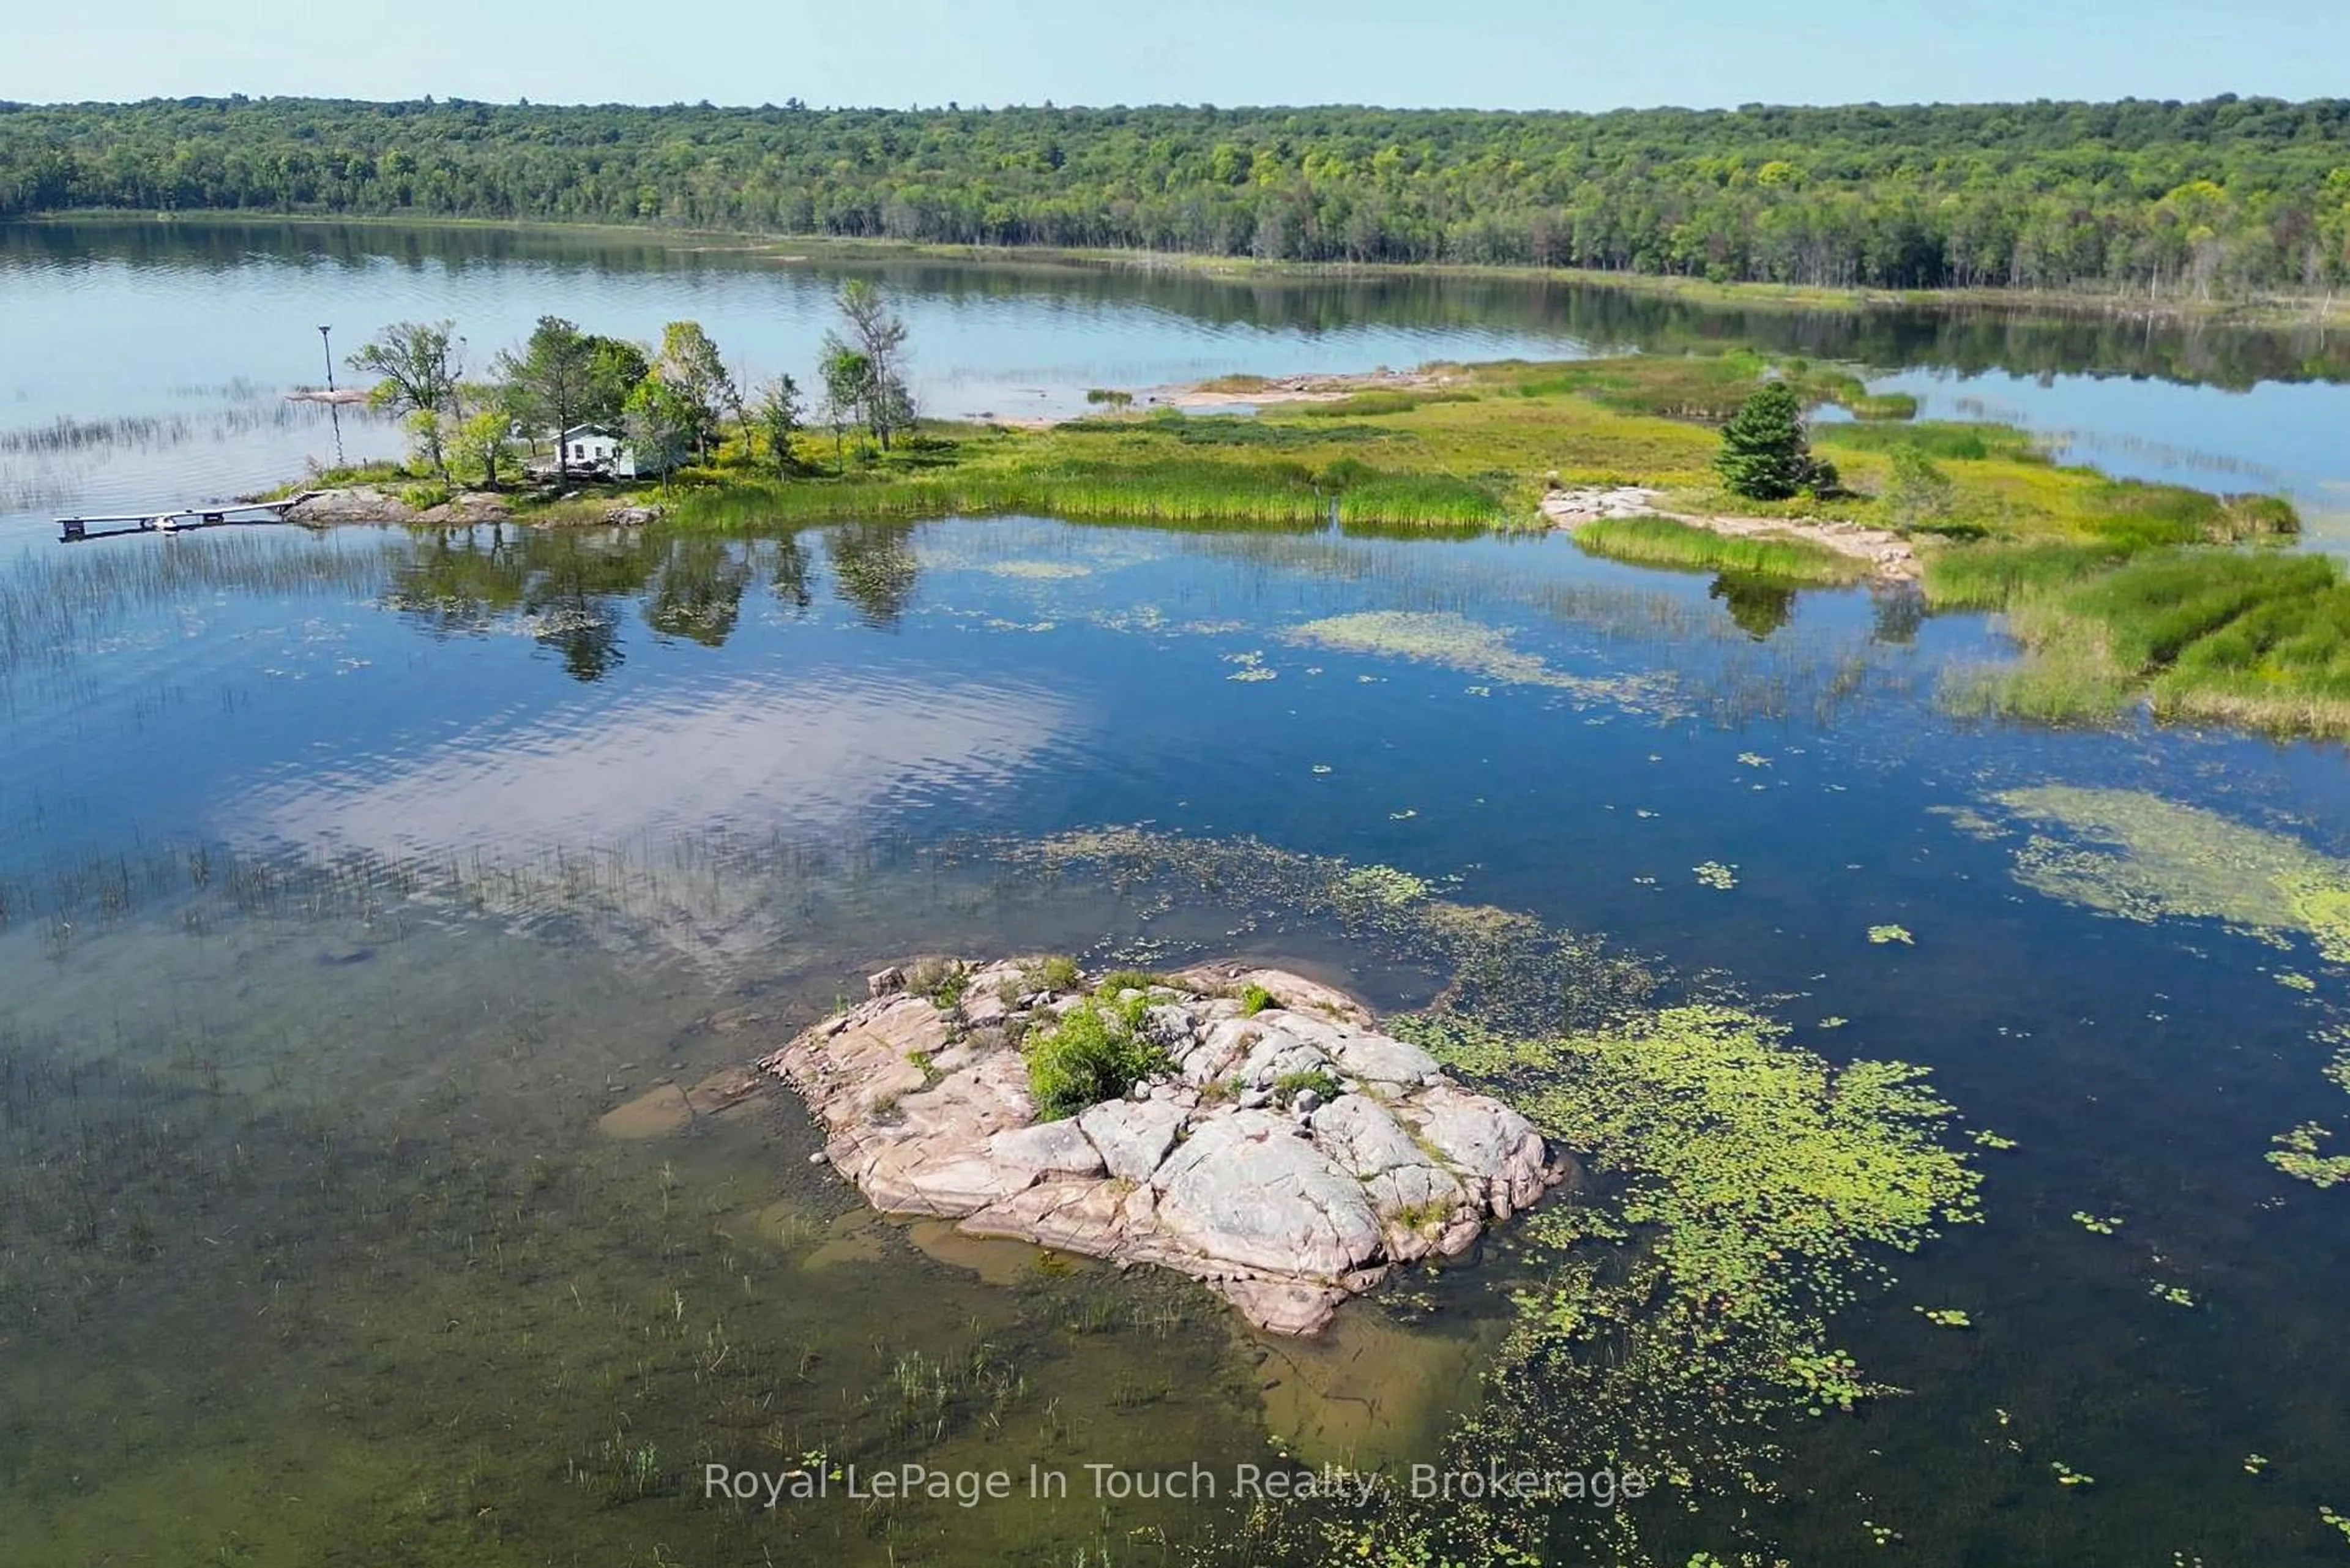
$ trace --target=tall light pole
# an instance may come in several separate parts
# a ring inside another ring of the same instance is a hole
[[[335,396],[334,367],[330,340],[331,325],[322,325],[318,327],[322,340],[322,350],[326,360],[328,400],[337,451],[337,467],[348,466],[339,423],[339,400]]]

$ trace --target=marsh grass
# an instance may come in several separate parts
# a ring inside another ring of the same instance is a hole
[[[1839,586],[1856,582],[1866,575],[1866,563],[1802,539],[1725,535],[1708,529],[1660,517],[1607,518],[1583,524],[1574,532],[1577,545],[1591,554],[1627,562],[1700,571],[1731,572],[1742,576],[1803,586]]]
[[[1991,544],[1934,550],[1925,556],[1922,588],[1929,605],[1937,609],[2004,609],[2029,594],[2068,586],[2120,563],[2125,554],[2108,545],[2062,543]]]
[[[201,533],[118,548],[96,546],[28,553],[0,574],[0,676],[27,662],[63,660],[112,629],[127,617],[225,591],[290,597],[341,597],[371,591],[408,550],[405,539],[359,534],[319,538],[289,528],[282,531]]]
[[[2016,666],[1960,671],[1944,689],[1955,711],[2048,723],[2108,718],[2133,699],[2144,699],[2159,719],[2218,723],[2275,733],[2350,734],[2350,585],[2333,558],[2198,546],[2159,549],[2121,558],[2073,546],[2043,546],[1988,556],[1981,567],[1960,564],[1963,555],[1938,557],[1929,568],[1928,592],[1937,598],[2000,603],[2026,657]]]

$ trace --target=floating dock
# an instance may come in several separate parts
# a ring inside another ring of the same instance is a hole
[[[68,543],[147,533],[171,534],[216,526],[264,525],[287,523],[287,512],[317,492],[307,492],[281,501],[178,508],[146,514],[58,518],[60,542]]]

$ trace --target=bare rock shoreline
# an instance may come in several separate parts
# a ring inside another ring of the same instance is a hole
[[[440,504],[420,509],[397,493],[372,484],[307,491],[286,507],[284,515],[286,522],[316,526],[364,524],[467,525],[506,522],[514,516],[511,498],[494,492],[472,491],[457,493]],[[660,507],[613,503],[590,515],[607,524],[619,526],[644,525],[660,518]],[[576,518],[540,517],[535,521],[579,521]]]
[[[1471,1251],[1488,1224],[1525,1210],[1574,1170],[1516,1111],[1454,1082],[1425,1051],[1378,1031],[1368,1012],[1342,993],[1285,971],[1229,966],[1195,969],[1112,999],[1043,981],[1035,962],[929,961],[925,994],[893,968],[870,980],[871,999],[813,1025],[759,1064],[797,1090],[828,1134],[825,1157],[882,1211],[947,1218],[973,1236],[1008,1238],[1128,1264],[1159,1264],[1201,1279],[1265,1330],[1298,1335],[1320,1331],[1347,1297],[1371,1289],[1399,1265]],[[1165,1064],[1129,1093],[1059,1120],[1041,1120],[1019,1042],[1076,1007],[1124,1006]]]

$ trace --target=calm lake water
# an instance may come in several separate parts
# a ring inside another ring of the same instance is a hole
[[[2156,730],[2055,734],[1956,726],[1933,703],[1944,670],[2001,654],[1993,628],[1851,592],[1783,597],[1586,559],[1564,539],[1416,540],[965,520],[723,542],[643,535],[226,532],[60,548],[47,514],[275,479],[335,434],[276,400],[315,376],[319,321],[351,344],[386,318],[452,315],[476,345],[509,342],[542,310],[627,334],[691,315],[760,369],[808,358],[833,272],[630,240],[182,225],[26,229],[0,239],[0,425],[20,431],[144,419],[63,452],[11,448],[0,582],[0,1500],[11,1563],[1169,1563],[1217,1511],[1171,1503],[716,1507],[692,1484],[706,1461],[780,1470],[816,1449],[866,1465],[1162,1467],[1425,1454],[1503,1320],[1511,1253],[1351,1309],[1326,1345],[1261,1345],[1199,1291],[878,1221],[814,1167],[805,1119],[772,1099],[645,1143],[603,1137],[604,1111],[762,1053],[905,952],[1066,950],[1100,962],[1258,953],[1316,967],[1399,1009],[1446,983],[1409,946],[1335,923],[1281,886],[1040,868],[1036,845],[1098,828],[1393,867],[1762,1001],[1824,1054],[1922,1062],[1967,1119],[2018,1143],[1984,1158],[1986,1222],[1937,1241],[1838,1323],[1843,1343],[1904,1396],[1784,1431],[1783,1499],[1760,1522],[1796,1563],[2325,1563],[2344,1549],[2318,1510],[2350,1506],[2350,1374],[2338,1351],[2350,1212],[2263,1162],[2273,1134],[2340,1106],[2322,1038],[2345,976],[2298,937],[2100,915],[2018,879],[2027,836],[1990,797],[2043,784],[2151,792],[2343,856],[2350,833],[2339,750]],[[1188,278],[893,266],[934,404],[1066,408],[1088,386],[1755,335],[2106,441],[2116,467],[2258,465],[2313,497],[2347,474],[2331,346],[1918,319],[1723,318],[1519,283],[1216,286]],[[1931,1328],[1918,1307],[1963,1309],[1972,1331]]]

